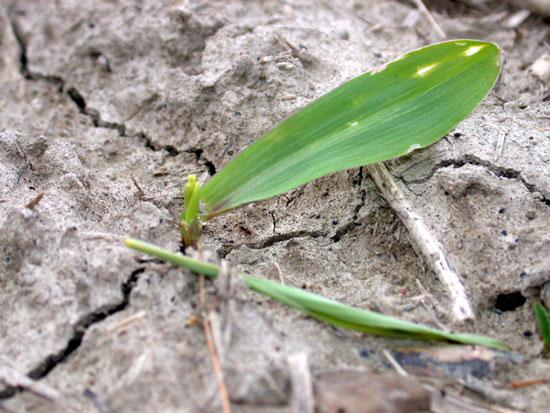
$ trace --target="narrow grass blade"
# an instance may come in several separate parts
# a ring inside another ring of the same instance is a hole
[[[409,322],[381,314],[348,306],[296,288],[284,285],[247,274],[239,274],[250,288],[297,309],[308,315],[340,327],[358,330],[384,336],[425,340],[438,340],[477,345],[502,349],[508,349],[507,345],[497,340],[485,336],[470,334],[454,334]],[[219,270],[217,266],[192,259],[181,254],[168,251],[144,242],[128,238],[125,243],[128,247],[144,252],[177,265],[211,277],[216,277]]]
[[[537,320],[539,327],[540,333],[543,339],[544,345],[544,352],[550,351],[550,318],[547,312],[543,306],[540,302],[534,302],[533,307]]]
[[[129,238],[124,240],[126,246],[135,250],[140,251],[185,268],[197,273],[203,274],[209,277],[216,277],[219,270],[218,266],[197,260],[192,259],[182,254],[174,253],[145,242]]]
[[[499,48],[493,43],[471,40],[453,40],[414,50],[385,65],[354,78],[315,101],[273,129],[242,152],[203,186],[201,198],[212,215],[243,203],[274,196],[324,175],[352,167],[394,158],[435,142],[469,114],[491,89],[500,71]]]
[[[255,290],[302,311],[307,314],[338,326],[388,336],[426,340],[441,340],[504,349],[508,349],[507,345],[497,340],[484,336],[472,334],[455,334],[435,329],[381,314],[348,306],[336,301],[330,300],[294,287],[287,286],[268,280],[263,279],[245,274],[241,274],[248,286]]]

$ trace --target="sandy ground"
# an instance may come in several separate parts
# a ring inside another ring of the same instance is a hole
[[[53,2],[24,0],[0,2],[0,411],[33,412],[208,412],[221,410],[218,388],[200,322],[187,325],[199,308],[197,276],[128,251],[121,242],[128,235],[177,251],[180,244],[177,220],[182,207],[182,188],[188,173],[196,173],[203,183],[238,152],[301,107],[350,78],[417,47],[442,40],[429,20],[408,1],[172,1],[98,2],[89,0]],[[440,242],[465,285],[476,319],[465,323],[452,322],[448,292],[431,271],[397,215],[381,195],[364,167],[324,177],[280,196],[241,207],[207,223],[201,244],[237,268],[351,304],[453,331],[474,332],[498,338],[511,346],[512,352],[495,352],[382,338],[333,328],[233,283],[207,282],[208,298],[223,332],[231,331],[219,348],[233,412],[292,412],[297,395],[293,356],[305,354],[317,391],[317,410],[331,412],[330,389],[339,388],[325,372],[349,368],[369,374],[395,371],[384,355],[386,350],[411,374],[438,391],[428,396],[432,411],[543,411],[550,403],[548,383],[513,389],[510,382],[550,377],[550,363],[540,354],[542,346],[531,305],[544,297],[550,277],[550,112],[548,78],[533,72],[533,64],[549,53],[550,25],[542,16],[523,14],[497,1],[430,1],[425,4],[448,38],[476,38],[495,42],[503,49],[505,64],[497,86],[472,114],[437,144],[386,164],[396,182]],[[396,383],[381,381],[382,390],[373,393],[384,399]],[[337,382],[361,382],[344,374]],[[427,350],[434,358],[425,365]]]

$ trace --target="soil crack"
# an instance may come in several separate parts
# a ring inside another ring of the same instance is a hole
[[[460,168],[466,165],[482,166],[495,175],[495,176],[507,179],[516,179],[531,193],[538,192],[541,196],[540,201],[550,207],[550,199],[546,198],[542,192],[535,185],[528,182],[526,180],[522,175],[521,171],[511,168],[504,167],[492,164],[490,161],[484,160],[472,154],[468,154],[458,159],[444,160],[435,165],[427,175],[421,178],[409,180],[405,180],[403,176],[398,177],[406,186],[417,184],[422,184],[428,182],[435,174],[440,169],[449,167]]]
[[[243,246],[253,249],[262,249],[270,247],[277,243],[287,241],[296,238],[301,238],[305,237],[316,238],[324,237],[328,238],[334,242],[339,242],[343,236],[362,224],[357,222],[360,210],[365,206],[366,198],[366,189],[360,189],[361,202],[355,207],[352,219],[349,222],[338,228],[334,235],[329,237],[329,232],[320,230],[314,231],[302,230],[279,234],[275,234],[265,239],[256,242],[237,244],[232,244],[226,243],[216,251],[220,258],[225,259],[230,252]],[[361,188],[364,177],[364,168],[360,167],[358,175],[353,185]],[[273,231],[275,231],[276,221],[274,214],[270,213],[273,223]]]
[[[58,352],[49,355],[34,368],[27,373],[28,377],[34,380],[38,380],[45,377],[58,365],[66,361],[80,346],[88,328],[114,314],[124,310],[129,305],[131,292],[139,277],[145,270],[144,266],[133,271],[125,282],[120,286],[122,294],[122,300],[116,304],[107,305],[81,317],[73,327],[73,334],[65,347]],[[23,391],[24,388],[6,385],[4,390],[0,391],[0,400],[8,399]]]
[[[43,80],[56,86],[59,93],[65,92],[78,108],[80,113],[90,118],[94,127],[117,130],[121,137],[135,137],[143,141],[145,146],[154,151],[167,151],[169,156],[176,156],[180,153],[174,146],[170,145],[158,146],[153,144],[153,140],[141,131],[135,132],[132,136],[128,135],[126,126],[124,122],[110,122],[102,119],[100,112],[96,109],[88,107],[84,96],[80,93],[76,87],[72,86],[65,90],[66,82],[61,76],[39,73],[31,71],[28,66],[27,45],[17,23],[13,19],[9,18],[10,24],[16,40],[20,49],[20,72],[26,80],[36,81]],[[211,162],[205,163],[210,172],[214,166]]]
[[[337,229],[336,233],[331,237],[331,240],[336,243],[340,241],[341,238],[353,230],[360,225],[357,221],[360,210],[365,206],[366,198],[366,189],[361,189],[359,193],[361,197],[361,202],[355,207],[353,217],[348,223],[344,225]],[[361,188],[363,182],[364,174],[364,167],[360,167],[357,179],[355,184]]]
[[[215,175],[217,171],[215,166],[214,163],[207,159],[203,156],[203,149],[199,148],[192,148],[187,150],[184,152],[190,153],[195,155],[197,162],[198,162],[202,160],[202,162],[207,169],[208,172],[210,176],[211,176]]]
[[[277,243],[282,242],[296,238],[301,238],[308,237],[313,238],[326,237],[328,233],[321,231],[313,231],[301,230],[282,234],[277,234],[260,241],[250,243],[236,244],[237,245],[227,243],[217,250],[217,253],[220,258],[225,259],[230,252],[243,246],[245,246],[249,248],[258,250],[270,247]]]

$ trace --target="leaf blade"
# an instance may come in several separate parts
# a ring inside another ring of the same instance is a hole
[[[510,349],[507,345],[490,337],[471,334],[454,334],[399,319],[389,316],[349,306],[297,288],[280,284],[276,282],[239,272],[238,276],[244,280],[248,287],[296,309],[308,315],[340,327],[348,328],[384,336],[425,340],[441,340],[478,345],[502,349]],[[210,277],[217,277],[219,270],[218,266],[165,250],[149,243],[129,238],[124,241],[129,248],[149,254],[179,266]]]
[[[450,341],[459,343],[485,346],[505,350],[510,349],[507,345],[495,339],[486,336],[464,333],[455,334],[406,321],[382,314],[350,306],[292,287],[246,274],[239,274],[245,281],[249,287],[297,309],[313,317],[341,327],[368,332],[374,334],[393,337],[426,340]]]
[[[201,196],[209,211],[216,212],[234,207],[243,203],[274,196],[331,172],[389,159],[405,154],[413,148],[426,146],[436,141],[470,113],[491,89],[500,71],[499,48],[492,43],[470,40],[454,40],[414,50],[380,68],[370,71],[347,82],[312,103],[273,129],[242,152],[204,185]]]

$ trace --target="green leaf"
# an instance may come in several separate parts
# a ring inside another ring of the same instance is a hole
[[[243,273],[237,275],[242,278],[250,288],[264,294],[301,311],[308,315],[340,327],[358,330],[374,334],[393,337],[426,340],[439,340],[490,347],[501,349],[508,349],[507,345],[497,340],[485,336],[470,334],[453,334],[381,314],[345,305],[302,290]],[[133,239],[126,239],[125,244],[129,247],[152,255],[177,265],[214,278],[218,275],[219,268],[215,265],[195,260],[178,253],[174,253],[144,242]]]
[[[413,323],[382,314],[345,305],[336,301],[330,300],[298,288],[287,286],[268,280],[263,279],[246,274],[241,275],[249,287],[297,309],[311,316],[328,322],[337,326],[392,337],[426,340],[439,340],[490,347],[501,349],[510,349],[507,345],[497,340],[484,336],[472,334],[455,334]]]
[[[543,306],[540,302],[534,302],[533,307],[537,320],[539,327],[540,333],[543,339],[544,345],[544,351],[550,351],[550,318],[547,312]]]
[[[242,152],[205,184],[201,192],[201,198],[212,215],[246,202],[267,198],[281,193],[324,175],[344,169],[394,158],[435,142],[469,114],[491,89],[500,72],[499,49],[494,43],[471,40],[453,40],[414,50],[385,65],[354,78],[315,101],[273,129]]]

